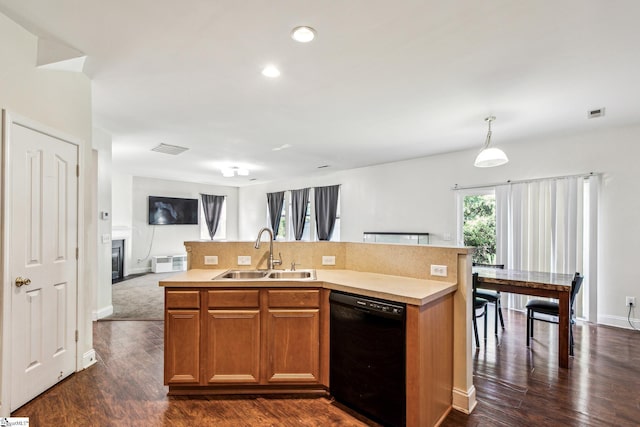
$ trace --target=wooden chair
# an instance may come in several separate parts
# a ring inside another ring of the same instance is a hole
[[[478,277],[478,273],[474,273],[472,276],[473,300],[473,312],[472,321],[474,332],[476,347],[480,346],[479,338],[477,328],[477,318],[484,317],[484,340],[486,343],[487,335],[487,301],[483,299],[476,297],[476,288]],[[479,315],[477,310],[482,310]]]
[[[505,329],[503,317],[501,309],[501,295],[499,291],[488,290],[482,289],[477,290],[477,297],[485,300],[489,303],[494,304],[495,308],[494,330],[496,335],[498,334],[498,321],[499,319],[502,329]],[[493,264],[475,263],[474,261],[473,266],[482,267],[494,268],[499,269],[504,269],[504,264]]]
[[[527,312],[527,347],[530,347],[530,340],[534,335],[534,330],[533,326],[535,320],[558,324],[558,320],[535,317],[535,313],[537,313],[559,317],[559,306],[558,302],[554,301],[534,299],[530,301],[526,304]],[[574,355],[573,349],[574,345],[573,329],[574,319],[574,304],[576,296],[580,289],[584,278],[576,271],[572,284],[570,296],[570,356]]]

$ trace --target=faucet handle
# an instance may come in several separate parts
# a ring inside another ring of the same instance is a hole
[[[291,263],[291,271],[295,271],[296,269],[296,265],[297,265],[294,259]]]
[[[282,265],[282,257],[280,251],[278,254],[279,259],[273,259],[273,264],[276,265]]]

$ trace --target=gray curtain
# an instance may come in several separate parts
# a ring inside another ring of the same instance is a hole
[[[201,194],[202,201],[205,219],[211,240],[213,240],[215,234],[217,230],[219,222],[223,204],[224,204],[225,196]]]
[[[333,233],[336,220],[339,190],[339,185],[333,185],[335,186],[318,187],[314,187],[315,214],[316,218],[316,224],[318,240],[330,240]]]
[[[296,190],[291,190],[292,201],[292,210],[291,214],[293,230],[294,230],[295,240],[301,240],[304,232],[305,219],[309,197],[309,187],[304,189]]]
[[[280,191],[282,192],[267,193],[267,202],[269,218],[270,225],[274,235],[274,240],[278,234],[279,229],[282,210],[284,202],[284,191]]]

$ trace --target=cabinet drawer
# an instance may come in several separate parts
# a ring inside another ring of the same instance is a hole
[[[306,290],[268,290],[268,306],[271,307],[289,308],[306,307],[311,307],[315,308],[319,307],[320,297],[320,291],[316,289]]]
[[[259,308],[259,290],[212,290],[208,292],[208,308]]]
[[[199,309],[200,305],[200,292],[196,290],[167,290],[165,294],[165,303],[166,309]]]

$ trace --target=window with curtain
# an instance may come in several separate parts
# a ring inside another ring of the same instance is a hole
[[[318,240],[331,240],[333,233],[337,217],[339,186],[335,184],[334,186],[318,187],[314,187],[315,215]]]
[[[303,188],[305,189],[291,190],[291,221],[293,233],[295,240],[302,240],[306,226],[310,220],[309,212],[310,208],[309,203],[309,188]],[[306,227],[308,231],[310,227]]]
[[[496,201],[496,263],[504,264],[510,269],[573,274],[578,271],[586,277],[582,290],[590,288],[585,284],[589,281],[595,284],[595,279],[587,269],[589,257],[595,256],[595,243],[588,238],[595,225],[589,215],[594,209],[597,198],[588,196],[591,192],[590,187],[596,185],[596,176],[587,178],[581,177],[567,177],[501,185],[495,187]],[[526,296],[510,294],[506,305],[510,308],[522,309],[526,303]],[[587,295],[583,293],[576,303],[577,314],[584,317],[588,312],[584,304]],[[594,292],[590,297],[595,298]]]
[[[507,269],[553,272],[572,274],[579,271],[585,278],[582,289],[576,300],[576,315],[596,322],[596,263],[597,199],[599,178],[595,175],[552,178],[457,190],[459,241],[462,245],[464,199],[471,194],[495,193],[495,247],[496,251],[495,264],[505,264]],[[522,310],[528,297],[513,294],[503,297],[503,307]]]
[[[201,214],[203,219],[200,223],[200,238],[210,240],[222,240],[226,238],[226,196],[221,196],[201,194],[202,207]]]
[[[295,225],[297,220],[298,232],[302,229],[302,233],[297,240],[310,241],[319,240],[317,228],[318,215],[316,211],[317,207],[316,196],[316,188],[308,188],[300,190],[291,190],[283,191],[283,207],[281,211],[278,231],[277,235],[280,240],[296,240]],[[339,191],[338,193],[334,218],[333,231],[330,237],[332,241],[340,241],[340,208]],[[273,226],[268,211],[266,221],[269,228]],[[304,190],[307,190],[306,199],[306,204],[302,201],[305,199]],[[294,211],[294,200],[297,208]],[[266,208],[269,212],[269,201]]]
[[[269,225],[272,230],[274,234],[274,239],[281,235],[280,227],[282,223],[282,217],[284,202],[284,190],[279,192],[271,193],[267,193],[267,203],[268,217]]]

